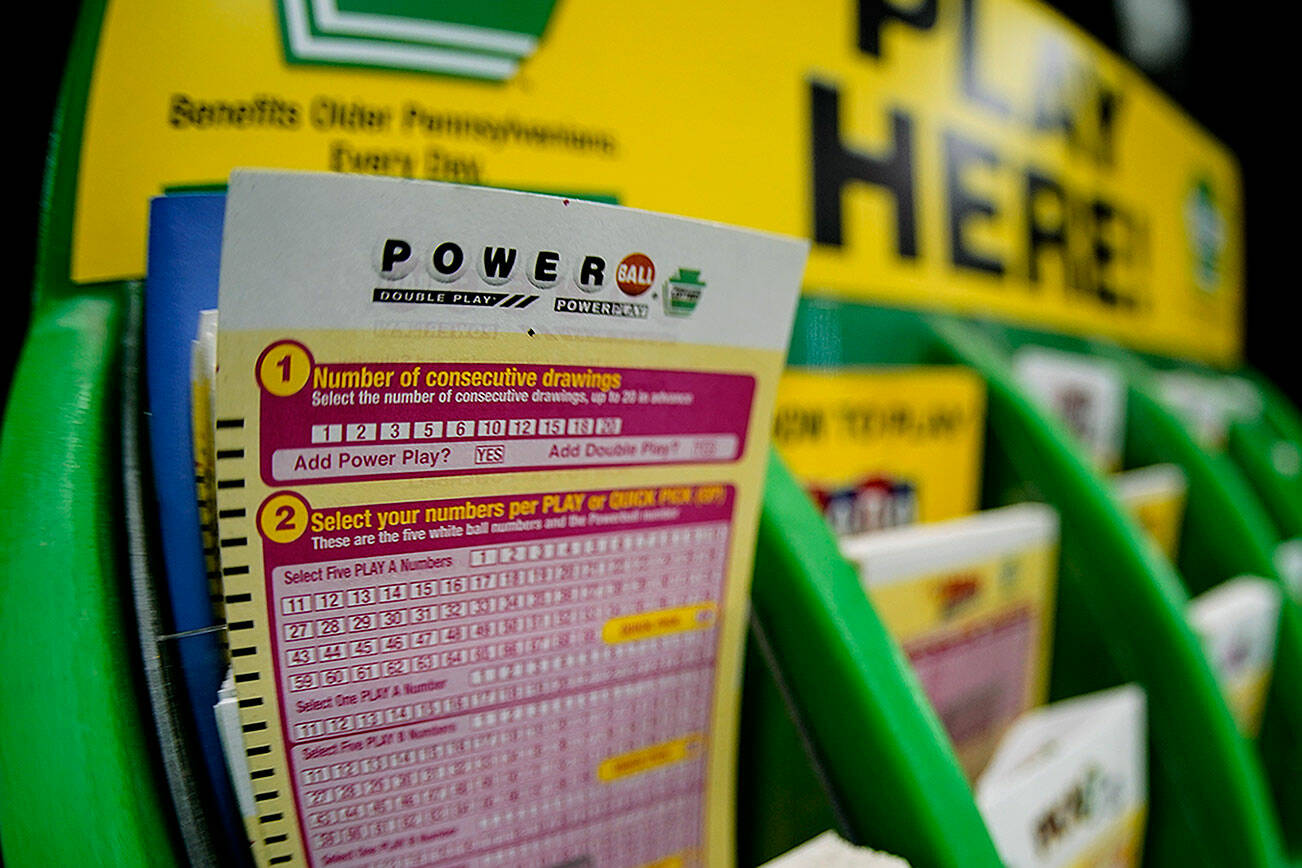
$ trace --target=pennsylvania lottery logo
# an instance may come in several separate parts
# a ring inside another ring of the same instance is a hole
[[[1187,238],[1195,287],[1207,294],[1215,293],[1221,286],[1226,242],[1226,224],[1213,189],[1207,178],[1199,178],[1193,185],[1186,199],[1184,211]]]
[[[288,62],[380,68],[502,81],[512,78],[521,62],[533,54],[554,8],[555,0],[516,0],[510,3],[486,3],[479,0],[441,0],[437,3],[413,3],[408,0],[278,0],[284,54]]]
[[[665,314],[672,316],[685,317],[694,312],[700,300],[702,292],[706,285],[700,278],[700,271],[680,267],[676,273],[667,279],[663,289],[663,295]]]

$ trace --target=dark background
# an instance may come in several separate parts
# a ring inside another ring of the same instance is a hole
[[[1284,76],[1285,60],[1302,48],[1283,19],[1285,6],[1200,0],[1060,0],[1050,3],[1113,49],[1136,60],[1150,77],[1238,155],[1243,169],[1246,204],[1247,297],[1246,344],[1248,361],[1272,378],[1297,403],[1302,403],[1302,375],[1293,355],[1299,315],[1289,294],[1297,279],[1287,265],[1302,239],[1286,236],[1288,202],[1296,196],[1297,173],[1286,160],[1285,109],[1294,106],[1297,72]],[[77,5],[73,0],[48,0],[31,13],[37,26],[25,32],[44,34],[29,50],[12,88],[19,103],[9,115],[11,134],[20,140],[13,157],[11,212],[17,221],[9,243],[16,257],[16,278],[6,310],[0,355],[0,400],[6,398],[12,369],[17,359],[28,318],[30,278],[36,244],[38,211],[47,140]],[[1176,52],[1158,63],[1135,50],[1127,38],[1135,32],[1123,10],[1135,6],[1184,9]]]

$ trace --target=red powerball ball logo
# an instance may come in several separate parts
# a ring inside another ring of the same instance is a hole
[[[645,292],[652,286],[655,276],[655,268],[653,262],[647,255],[640,253],[634,253],[625,257],[620,261],[616,273],[616,282],[621,291],[630,296],[638,296]]]

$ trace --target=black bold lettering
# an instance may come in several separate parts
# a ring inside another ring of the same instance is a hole
[[[1116,124],[1123,97],[1120,92],[1109,88],[1103,88],[1099,94],[1098,111],[1099,133],[1100,137],[1099,162],[1105,165],[1111,165],[1114,159]]]
[[[1033,106],[1032,125],[1035,130],[1061,132],[1072,147],[1077,147],[1077,135],[1074,106],[1070,102],[1070,98],[1077,96],[1071,89],[1078,84],[1074,80],[1080,71],[1069,67],[1064,59],[1050,54],[1039,64],[1033,89]]]
[[[551,251],[539,251],[536,257],[533,273],[534,281],[540,284],[552,283],[558,279],[557,270],[560,258],[559,253]]]
[[[409,243],[400,239],[389,238],[384,242],[381,259],[381,271],[386,274],[392,272],[395,266],[406,261],[410,258],[412,250]]]
[[[1027,266],[1028,279],[1035,284],[1041,282],[1040,254],[1051,250],[1056,251],[1062,261],[1065,282],[1070,282],[1070,267],[1068,257],[1066,231],[1067,210],[1068,206],[1063,188],[1055,179],[1032,169],[1027,172],[1025,190],[1024,208],[1026,216]],[[1046,218],[1046,200],[1052,200],[1058,218],[1051,222]]]
[[[513,270],[517,255],[516,248],[490,247],[486,246],[483,250],[482,260],[483,268],[483,276],[486,282],[493,284],[500,284],[508,281]]]
[[[949,209],[948,231],[951,251],[951,260],[956,267],[967,268],[999,276],[1004,274],[1004,265],[1000,259],[974,250],[968,244],[964,230],[969,220],[975,217],[993,218],[997,212],[995,204],[963,186],[964,169],[974,164],[995,168],[1000,164],[997,155],[987,147],[968,140],[951,131],[945,135],[945,175]]]
[[[456,274],[461,268],[464,263],[464,254],[460,246],[453,242],[443,242],[434,249],[431,259],[434,269],[441,275],[449,277]]]
[[[937,17],[937,0],[921,0],[902,7],[884,0],[861,0],[858,4],[858,46],[860,50],[875,57],[881,57],[881,29],[886,20],[895,20],[919,30],[928,30],[935,25]]]
[[[591,291],[601,288],[604,283],[604,276],[605,260],[597,256],[588,255],[584,257],[581,266],[579,280],[579,284],[581,288]]]
[[[1096,268],[1096,277],[1095,290],[1099,300],[1110,307],[1116,307],[1121,300],[1119,293],[1109,280],[1110,267],[1114,262],[1116,251],[1110,238],[1109,230],[1117,215],[1111,203],[1101,199],[1095,199],[1092,204],[1091,211],[1093,219],[1092,246],[1093,257]]]
[[[843,244],[842,191],[850,182],[860,182],[885,188],[893,195],[895,202],[897,254],[903,258],[917,258],[918,248],[911,118],[899,109],[890,111],[892,148],[878,157],[847,147],[840,137],[839,91],[834,87],[818,82],[811,82],[812,169],[813,183],[813,237],[816,243],[839,246]]]

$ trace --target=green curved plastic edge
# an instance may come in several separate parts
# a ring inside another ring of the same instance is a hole
[[[86,112],[100,34],[108,0],[84,0],[69,48],[67,65],[61,86],[52,128],[43,189],[33,289],[34,314],[47,299],[81,292],[83,288],[71,282],[71,254],[76,192]],[[86,288],[96,292],[104,287],[91,286]]]
[[[1302,536],[1302,469],[1294,469],[1290,475],[1276,465],[1275,450],[1279,448],[1302,450],[1302,442],[1296,442],[1280,437],[1265,419],[1258,421],[1239,421],[1231,425],[1227,445],[1227,451],[1253,489],[1283,537],[1288,538]]]
[[[1178,565],[1191,592],[1198,593],[1237,575],[1251,574],[1279,581],[1272,555],[1280,539],[1276,527],[1244,477],[1226,455],[1206,452],[1195,442],[1182,424],[1160,404],[1149,378],[1141,371],[1132,369],[1127,430],[1127,454],[1139,463],[1174,462],[1184,469],[1189,487]],[[1277,642],[1276,663],[1257,743],[1291,858],[1302,859],[1302,726],[1302,613],[1285,591]]]
[[[1214,375],[1211,369],[1125,350],[1114,344],[1040,332],[1032,329],[986,324],[984,330],[997,342],[1015,345],[1030,343],[1105,357],[1118,364],[1127,380],[1126,466],[1168,462],[1181,466],[1190,485],[1181,544],[1181,577],[1187,590],[1195,594],[1236,575],[1250,573],[1275,579],[1272,555],[1277,536],[1270,519],[1229,458],[1203,450],[1180,421],[1163,407],[1149,369],[1187,368]],[[1302,829],[1302,798],[1293,782],[1302,778],[1299,762],[1298,707],[1302,699],[1301,659],[1297,651],[1300,634],[1297,607],[1286,601],[1282,615],[1276,670],[1257,747],[1257,774],[1265,779],[1274,798],[1274,815],[1269,819],[1281,836],[1280,849],[1297,860]]]
[[[37,314],[14,380],[0,448],[0,662],[0,818],[5,864],[12,866],[77,865],[173,865],[178,863],[152,756],[144,735],[126,590],[118,583],[121,533],[117,492],[110,469],[116,463],[117,351],[123,302],[117,288],[77,298],[50,300]]]
[[[1278,539],[1272,521],[1228,457],[1204,450],[1192,437],[1182,423],[1162,405],[1155,387],[1141,370],[1131,369],[1128,393],[1126,439],[1127,462],[1133,466],[1164,462],[1179,464],[1186,476],[1188,492],[1178,563],[1190,593],[1197,594],[1241,573],[1274,577],[1273,552]]]
[[[907,859],[916,868],[1000,865],[1000,861],[944,733],[899,650],[869,604],[855,569],[841,557],[837,544],[809,500],[776,457],[771,454],[758,537],[752,605],[774,659],[780,664],[785,686],[853,838]],[[773,814],[781,814],[785,803],[799,801],[799,793],[783,792],[780,781],[790,781],[791,754],[800,748],[790,744],[785,756],[744,754],[742,801],[762,801]],[[767,725],[755,715],[782,713],[783,703],[775,696],[762,710],[748,696],[746,728]],[[765,779],[771,763],[778,769],[779,785]],[[739,815],[755,817],[754,808],[743,807]],[[742,828],[741,835],[764,832]]]
[[[1286,602],[1281,617],[1276,669],[1258,742],[1266,762],[1273,794],[1295,865],[1302,865],[1302,776],[1302,606]],[[1302,537],[1302,485],[1277,471],[1270,451],[1280,439],[1302,448],[1302,422],[1295,407],[1270,383],[1253,371],[1245,374],[1255,382],[1264,400],[1264,425],[1237,424],[1230,429],[1229,451],[1258,493],[1285,538]]]
[[[12,384],[0,445],[0,672],[0,843],[7,866],[86,864],[136,866],[177,864],[177,847],[139,707],[143,707],[121,561],[116,442],[118,355],[124,289],[120,284],[76,285],[70,279],[72,224],[87,99],[107,0],[85,0],[74,32],[50,137],[34,275],[32,325]]]
[[[821,772],[828,760],[818,755],[803,724],[792,717],[794,702],[778,668],[771,647],[766,647],[753,618],[744,662],[737,790],[737,865],[748,868],[768,861],[831,828],[848,838],[855,838],[826,777]]]
[[[1057,422],[1044,415],[1017,386],[1008,363],[1008,349],[972,323],[905,310],[802,300],[790,357],[791,363],[826,365],[959,363],[971,366],[987,378],[989,413],[985,492],[988,506],[1031,498],[1054,504],[1063,516],[1063,570],[1060,576],[1052,691],[1056,699],[1135,680],[1148,690],[1150,712],[1150,813],[1145,861],[1149,865],[1284,865],[1283,847],[1257,759],[1238,734],[1202,652],[1182,613],[1187,596],[1175,571],[1146,544]]]
[[[1231,426],[1228,447],[1229,453],[1251,484],[1285,538],[1302,537],[1302,473],[1289,473],[1277,467],[1273,451],[1281,443],[1302,450],[1302,420],[1296,407],[1271,383],[1255,371],[1247,370],[1238,372],[1255,385],[1263,401],[1263,411],[1261,420],[1237,422]]]
[[[1296,865],[1302,865],[1302,608],[1287,598],[1281,610],[1275,668],[1257,741],[1266,769],[1290,856]]]
[[[1181,569],[1186,589],[1196,593],[1235,575],[1248,572],[1273,578],[1274,531],[1268,518],[1227,458],[1205,452],[1193,439],[1180,421],[1164,409],[1141,357],[1111,344],[988,324],[983,329],[997,343],[1017,345],[1030,343],[1103,356],[1117,363],[1128,380],[1126,440],[1126,459],[1129,467],[1169,461],[1182,467],[1190,485],[1181,548]],[[1287,782],[1300,780],[1297,762],[1297,702],[1302,683],[1297,677],[1297,655],[1291,650],[1297,642],[1297,608],[1287,603],[1282,617],[1277,668],[1258,745],[1261,762],[1253,761],[1251,772],[1266,779],[1275,797],[1274,810],[1262,822],[1279,836],[1279,859],[1287,851],[1296,858],[1298,796]],[[1146,357],[1146,363],[1170,368],[1175,362]]]
[[[1275,430],[1278,435],[1296,443],[1302,443],[1302,413],[1277,386],[1258,371],[1247,367],[1237,373],[1253,381],[1264,400],[1263,410],[1266,420]]]
[[[845,364],[881,363],[893,351],[896,361],[966,363],[987,378],[989,415],[986,496],[1000,502],[1031,497],[1048,501],[1062,513],[1064,570],[1060,578],[1052,691],[1058,698],[1133,680],[1144,686],[1149,695],[1151,804],[1145,863],[1152,865],[1283,865],[1283,851],[1263,780],[1250,750],[1238,735],[1199,646],[1182,615],[1186,596],[1174,571],[1146,545],[1057,423],[1043,415],[1015,384],[1005,354],[975,327],[947,318],[914,314],[913,334],[930,327],[932,345],[874,348],[852,339],[857,325],[882,315],[900,319],[909,313],[846,306],[841,312]]]
[[[1302,609],[1295,601],[1286,603],[1281,617],[1275,676],[1267,700],[1266,714],[1258,740],[1269,772],[1272,788],[1295,865],[1302,865],[1302,758]],[[1272,452],[1282,441],[1302,449],[1302,426],[1295,408],[1275,387],[1254,373],[1247,374],[1256,383],[1264,400],[1264,420],[1256,423],[1239,422],[1230,428],[1229,453],[1250,482],[1284,538],[1302,538],[1302,482],[1281,472],[1276,466]]]

